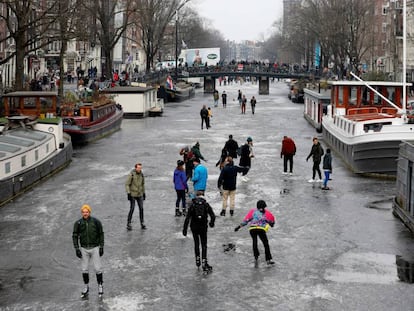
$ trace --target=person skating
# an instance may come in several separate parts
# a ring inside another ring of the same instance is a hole
[[[289,174],[292,175],[293,173],[293,156],[295,155],[296,151],[296,146],[294,142],[290,137],[286,136],[284,136],[282,143],[281,155],[281,159],[283,156],[283,174],[288,174],[287,170],[288,166],[288,161],[289,163]]]
[[[187,180],[192,178],[193,170],[194,166],[193,165],[192,158],[193,160],[194,155],[190,148],[187,146],[185,147],[180,149],[180,150],[179,154],[183,156],[183,161],[185,164],[185,169]]]
[[[193,160],[194,168],[194,172],[192,180],[195,193],[199,192],[203,194],[204,195],[206,189],[208,176],[208,172],[206,167],[201,164],[200,163],[200,159],[198,158],[194,158]]]
[[[206,106],[207,105],[203,105],[202,109],[200,110],[201,124],[201,128],[203,131],[203,125],[204,123],[207,129],[208,129],[209,125],[208,127],[208,110]]]
[[[184,168],[184,161],[180,160],[177,161],[177,166],[174,171],[173,180],[174,186],[176,191],[177,199],[176,197],[175,212],[175,216],[181,216],[183,213],[185,216],[186,210],[186,192],[188,192],[187,177]],[[179,209],[180,201],[182,202],[182,211],[181,213]]]
[[[332,160],[331,151],[328,147],[326,150],[326,153],[323,158],[323,162],[324,178],[322,190],[327,190],[331,189],[327,186],[327,184],[330,178],[330,174],[332,173]]]
[[[229,139],[226,142],[224,148],[228,151],[228,155],[232,157],[233,159],[233,160],[237,158],[237,150],[239,147],[237,141],[236,142],[233,138],[233,135],[229,135]]]
[[[203,156],[201,153],[200,148],[200,144],[201,143],[197,142],[196,143],[191,149],[191,151],[193,155],[192,159],[196,158],[204,160],[206,163],[207,161]]]
[[[238,231],[242,227],[249,224],[249,231],[252,238],[253,248],[253,253],[255,260],[256,265],[260,254],[257,243],[257,237],[259,237],[262,242],[265,249],[265,259],[268,265],[273,265],[274,263],[271,253],[266,232],[268,231],[269,227],[273,227],[275,222],[275,218],[271,212],[266,209],[266,202],[260,199],[257,203],[257,209],[251,209],[244,218],[244,220],[233,231]]]
[[[255,98],[255,96],[252,96],[251,100],[250,100],[252,112],[253,115],[255,112],[255,107],[257,102]]]
[[[247,99],[244,94],[243,96],[242,94],[241,105],[241,113],[244,114],[246,113],[246,109]]]
[[[214,107],[217,107],[218,105],[219,97],[219,93],[216,89],[213,94]]]
[[[103,294],[103,277],[102,266],[100,257],[102,257],[104,253],[104,234],[102,224],[97,218],[91,217],[91,206],[84,204],[81,209],[82,218],[75,222],[72,235],[74,248],[76,252],[76,256],[81,259],[81,263],[82,275],[84,283],[84,287],[81,293],[81,297],[86,297],[89,292],[89,264],[92,262],[96,275],[98,286],[98,293],[101,297]]]
[[[225,91],[223,91],[222,96],[222,102],[223,108],[226,108],[227,102],[227,95]]]
[[[144,222],[144,215],[143,202],[146,198],[145,191],[145,180],[144,175],[142,171],[142,163],[137,163],[134,170],[132,170],[127,179],[125,185],[128,200],[130,201],[130,209],[127,220],[127,229],[132,230],[131,222],[134,211],[135,205],[135,201],[137,202],[139,210],[139,214],[141,226],[141,229],[146,229]]]
[[[192,203],[189,208],[187,215],[185,219],[182,234],[186,236],[189,223],[191,229],[194,241],[194,245],[196,266],[200,267],[201,263],[203,271],[208,272],[212,270],[212,267],[208,264],[207,255],[207,234],[208,228],[207,223],[212,228],[214,227],[215,219],[215,215],[210,205],[203,196],[202,192],[196,192],[197,197],[193,199]],[[200,242],[201,244],[201,262],[200,260]],[[208,223],[208,216],[210,217],[210,221]]]
[[[238,99],[239,105],[241,108],[242,100],[242,94],[241,90],[238,90],[237,101]]]
[[[251,167],[251,160],[254,156],[253,149],[253,141],[251,137],[248,137],[246,143],[240,147],[240,157],[239,166],[247,169],[242,173],[242,180],[244,181],[248,181],[247,174]]]
[[[311,155],[313,160],[312,175],[312,179],[309,180],[309,182],[314,182],[316,181],[321,182],[322,180],[320,165],[321,159],[324,153],[324,151],[319,141],[318,142],[318,138],[314,137],[313,140],[313,144],[310,152],[306,159],[307,162]],[[319,179],[320,180],[315,180],[316,172],[318,173]]]
[[[230,198],[230,215],[232,216],[234,215],[235,203],[236,188],[237,180],[237,174],[245,172],[248,169],[237,166],[235,166],[232,157],[226,157],[225,165],[220,174],[218,180],[217,185],[222,193],[222,210],[219,216],[225,216],[228,202],[228,198]]]

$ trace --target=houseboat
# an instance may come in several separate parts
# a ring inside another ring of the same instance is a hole
[[[63,119],[63,130],[72,137],[72,143],[75,145],[81,145],[86,144],[108,135],[120,129],[123,116],[123,108],[110,98],[104,95],[96,95],[87,102],[82,101],[61,103],[60,112]]]
[[[124,118],[138,118],[147,117],[152,112],[157,113],[158,115],[162,114],[163,110],[163,102],[164,101],[160,102],[157,97],[157,92],[156,88],[149,86],[130,86],[126,87],[117,87],[105,89],[101,92],[108,95],[112,98],[119,104],[122,105]]]
[[[56,116],[57,94],[53,92],[14,92],[3,95],[5,117],[0,119],[0,205],[3,205],[30,188],[40,181],[59,171],[70,163],[73,150],[70,136],[64,133],[62,119]]]
[[[327,113],[322,118],[322,129],[324,141],[341,156],[348,166],[356,173],[361,173],[391,175],[396,175],[399,146],[403,140],[414,140],[414,126],[413,119],[406,113],[405,104],[406,100],[403,100],[403,83],[376,81],[367,82],[361,81],[332,81],[331,86],[331,102],[327,109]],[[406,88],[412,84],[405,84]]]
[[[304,88],[304,117],[319,133],[322,132],[322,118],[327,112],[327,108],[330,103],[331,97],[330,93],[330,89],[322,89],[321,90],[319,86],[318,89],[314,89]]]

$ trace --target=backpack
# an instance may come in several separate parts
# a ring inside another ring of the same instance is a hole
[[[199,222],[206,221],[207,219],[207,207],[205,199],[197,198],[193,200],[194,216],[195,220],[196,220]]]

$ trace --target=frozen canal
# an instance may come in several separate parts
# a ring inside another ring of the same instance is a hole
[[[305,161],[316,133],[302,117],[303,105],[291,103],[287,98],[288,88],[283,82],[271,84],[270,96],[258,96],[257,85],[219,87],[220,94],[224,89],[228,94],[228,109],[213,108],[212,129],[201,131],[199,112],[203,104],[213,106],[212,95],[199,94],[185,103],[168,103],[162,117],[123,121],[122,130],[109,137],[75,151],[75,158],[67,169],[0,209],[0,310],[296,310],[414,310],[413,286],[399,281],[396,274],[395,255],[411,256],[414,248],[413,237],[391,213],[391,199],[395,191],[394,181],[362,178],[351,174],[334,153],[333,162],[332,190],[323,192],[318,186],[307,182],[311,175],[311,161]],[[253,138],[255,156],[247,183],[238,180],[235,216],[217,217],[215,228],[209,229],[208,258],[215,271],[205,277],[195,267],[192,234],[182,237],[183,218],[174,217],[175,199],[172,176],[181,147],[199,142],[202,154],[208,161],[209,178],[206,196],[218,216],[221,209],[221,198],[216,186],[219,170],[214,166],[230,133],[241,145],[249,135]],[[80,266],[72,244],[72,230],[74,222],[81,217],[79,209],[84,203],[92,206],[92,214],[102,221],[105,233],[104,278],[105,298],[98,300],[96,280],[92,273],[89,300],[80,300],[82,281]],[[276,264],[272,267],[266,267],[262,245],[259,267],[254,267],[250,236],[246,227],[237,232],[233,230],[258,199],[263,199],[277,218],[275,227],[269,231],[270,247]],[[129,205],[123,185],[127,175],[137,161],[142,162],[146,181],[145,219],[148,230],[139,229],[137,208],[134,215],[133,231],[126,231],[126,222]],[[293,176],[283,176],[280,149],[283,135],[291,136],[297,144]],[[246,115],[241,115],[236,99],[239,88],[249,100],[253,94],[257,99],[256,114],[252,116],[249,103]],[[224,252],[222,244],[236,244],[235,251]]]

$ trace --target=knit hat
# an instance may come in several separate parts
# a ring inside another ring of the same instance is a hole
[[[250,137],[248,137],[247,140],[247,142],[252,142],[254,140]]]
[[[196,157],[194,157],[193,159],[193,163],[194,162],[200,163],[200,159]]]
[[[257,203],[257,209],[262,210],[264,210],[267,205],[266,204],[264,200],[259,200]]]
[[[180,160],[177,161],[177,166],[183,166],[184,165],[184,161]]]
[[[90,214],[91,212],[91,207],[89,205],[85,204],[81,207],[81,211],[83,211],[85,209],[89,211]]]

